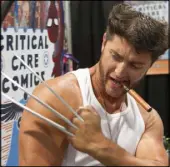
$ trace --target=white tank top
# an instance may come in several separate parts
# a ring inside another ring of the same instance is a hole
[[[82,96],[83,100],[83,106],[90,105],[94,107],[101,117],[101,125],[102,131],[105,136],[110,139],[110,133],[108,124],[108,120],[111,128],[112,140],[118,144],[119,146],[123,148],[128,152],[133,155],[135,155],[136,149],[139,141],[144,131],[145,127],[145,125],[136,102],[132,96],[127,93],[127,105],[126,109],[121,112],[113,114],[107,114],[108,118],[106,116],[106,112],[97,99],[93,91],[89,69],[85,68],[86,69],[80,69],[70,72],[75,75],[78,81]],[[62,165],[63,166],[105,166],[100,163],[100,162],[96,160],[92,157],[73,148],[71,144],[69,144],[68,148],[66,151]]]

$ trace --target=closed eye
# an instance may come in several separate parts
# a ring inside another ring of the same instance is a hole
[[[110,50],[110,54],[112,55],[112,59],[116,61],[120,61],[119,62],[123,61],[123,57],[122,57],[116,52],[112,50]]]
[[[112,58],[116,61],[120,61],[119,62],[123,61],[123,58],[118,55],[114,54],[113,56],[112,54]]]
[[[131,67],[135,69],[142,69],[143,68],[143,64],[132,64],[134,63],[130,64]]]

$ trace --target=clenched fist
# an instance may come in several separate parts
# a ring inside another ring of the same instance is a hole
[[[72,137],[68,136],[68,139],[75,149],[76,149],[82,152],[88,153],[92,150],[91,149],[95,148],[95,146],[101,143],[105,137],[104,136],[102,133],[101,126],[101,119],[100,117],[93,107],[89,106],[85,107],[82,107],[78,109],[78,113],[82,118],[84,121],[85,122],[80,121],[77,117],[73,117],[72,121],[78,128],[79,129],[72,128],[74,127],[69,127],[68,130],[69,131],[75,135]]]

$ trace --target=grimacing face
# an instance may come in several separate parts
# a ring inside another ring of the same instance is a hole
[[[105,35],[104,33],[103,41],[101,49],[101,57],[99,63],[99,67],[101,84],[103,84],[104,90],[106,94],[114,98],[120,97],[124,92],[124,90],[122,86],[122,84],[124,84],[129,87],[132,88],[142,79],[151,65],[151,55],[149,52],[145,52],[137,53],[132,45],[125,39],[117,35],[113,35],[115,36],[110,40],[106,41]]]

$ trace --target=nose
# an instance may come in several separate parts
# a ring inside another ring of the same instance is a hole
[[[115,70],[115,74],[117,79],[122,79],[126,77],[127,77],[127,67],[125,63],[123,62],[119,63],[118,63]]]

